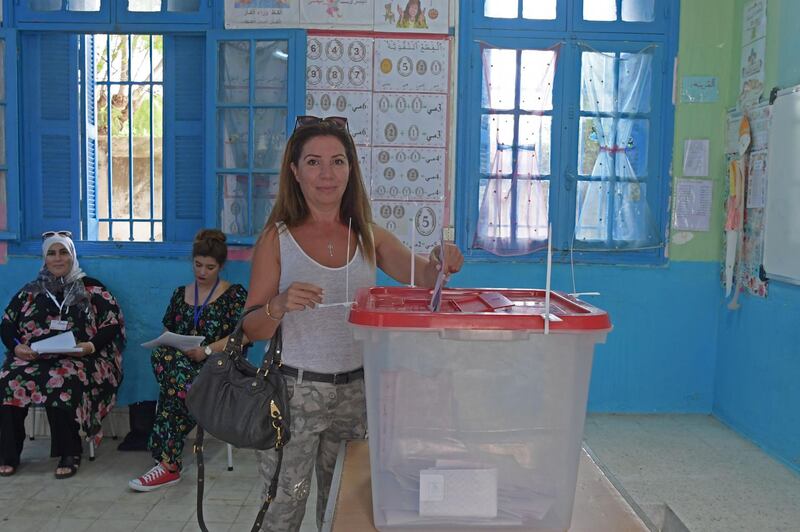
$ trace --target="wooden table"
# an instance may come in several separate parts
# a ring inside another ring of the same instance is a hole
[[[614,486],[600,465],[593,459],[590,450],[583,448],[581,453],[572,520],[571,532],[653,532],[656,528],[648,521],[639,508]],[[343,443],[338,457],[323,526],[323,532],[373,532],[377,530],[373,525],[371,487],[368,443],[362,440]],[[442,532],[446,529],[428,529],[414,528],[412,532]],[[485,529],[469,528],[467,532],[479,532]]]

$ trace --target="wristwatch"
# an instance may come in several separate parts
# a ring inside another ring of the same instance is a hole
[[[207,358],[208,357],[213,353],[211,346],[210,345],[206,345],[204,349],[204,352]]]

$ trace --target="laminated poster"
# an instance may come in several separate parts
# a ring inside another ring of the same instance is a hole
[[[225,0],[225,27],[229,29],[236,28],[283,26],[299,26],[300,19],[299,0]]]
[[[375,0],[374,21],[374,30],[382,32],[414,32],[447,34],[449,29],[449,0]]]

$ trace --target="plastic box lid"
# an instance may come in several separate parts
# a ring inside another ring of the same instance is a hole
[[[433,290],[426,288],[398,287],[373,287],[359,289],[349,315],[349,322],[354,325],[388,328],[496,330],[544,330],[545,291],[540,289],[514,289],[480,288],[473,289],[447,288],[443,290],[440,312],[431,312],[428,307]],[[550,291],[550,331],[577,332],[606,331],[611,329],[610,318],[605,311],[561,292]]]

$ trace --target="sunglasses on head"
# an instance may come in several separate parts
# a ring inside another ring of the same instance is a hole
[[[303,115],[296,118],[295,128],[313,125],[325,122],[330,124],[337,128],[347,130],[349,133],[348,121],[346,117],[338,116],[331,116],[322,118],[320,117],[309,115]]]
[[[61,230],[59,231],[47,231],[42,233],[42,238],[43,240],[56,235],[64,237],[71,238],[72,234],[71,231],[65,230]]]

